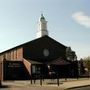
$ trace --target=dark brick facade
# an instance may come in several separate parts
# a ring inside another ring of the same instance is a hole
[[[24,57],[23,55],[24,58],[33,60],[41,62],[48,62],[52,60],[54,60],[60,57],[63,57],[61,58],[66,59],[66,46],[63,45],[58,42],[47,36],[45,37],[43,37],[39,39],[33,41],[25,45],[23,49],[24,53]],[[43,53],[44,49],[48,49],[49,50],[49,54],[46,58]]]

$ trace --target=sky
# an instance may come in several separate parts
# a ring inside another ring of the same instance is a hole
[[[27,42],[32,40],[36,39],[36,35],[38,28],[38,22],[41,15],[42,12],[44,16],[48,22],[48,26],[49,36],[68,47],[70,47],[76,52],[78,59],[90,56],[90,0],[0,0],[0,52],[2,52],[11,48]]]

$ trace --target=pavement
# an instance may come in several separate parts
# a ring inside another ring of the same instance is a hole
[[[78,79],[66,79],[68,80],[63,79],[59,79],[59,85],[58,87],[57,80],[56,79],[50,80],[52,79],[49,79],[42,81],[42,85],[40,85],[40,80],[36,80],[35,85],[33,80],[32,84],[31,85],[31,81],[27,80],[29,81],[3,81],[2,84],[4,86],[8,89],[5,90],[16,90],[14,89],[19,90],[65,90],[79,87],[90,86],[90,79],[88,78],[80,78]],[[0,89],[1,90],[1,87]]]

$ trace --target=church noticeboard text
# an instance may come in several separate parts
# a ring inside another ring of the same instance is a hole
[[[12,63],[8,63],[8,67],[20,67],[22,66],[18,63],[14,63],[16,62]]]

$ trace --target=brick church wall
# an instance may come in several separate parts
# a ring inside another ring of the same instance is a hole
[[[23,58],[23,48],[18,48],[17,51],[17,60],[22,60]]]
[[[23,58],[23,62],[26,68],[30,75],[31,75],[31,63],[24,59]]]
[[[22,60],[23,58],[23,48],[21,46],[20,48],[16,48],[3,53],[0,55],[0,61],[3,61],[5,59],[6,60],[10,60],[8,61],[12,60],[10,61],[14,60],[12,61],[16,60],[14,61],[18,60]]]
[[[2,78],[2,63],[0,61],[0,82]]]

